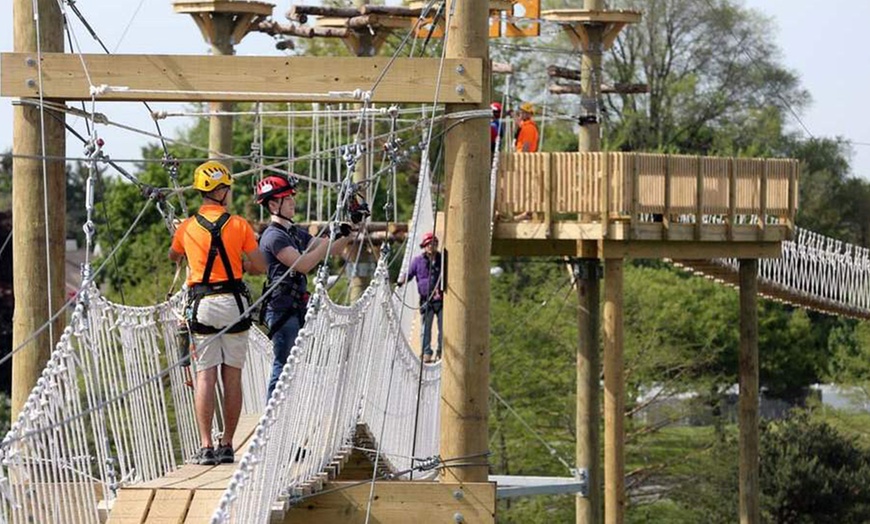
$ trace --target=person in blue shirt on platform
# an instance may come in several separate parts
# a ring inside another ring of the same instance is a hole
[[[398,280],[399,286],[412,278],[416,280],[419,297],[422,324],[421,341],[423,361],[429,363],[440,359],[442,352],[443,331],[442,326],[443,297],[442,266],[442,256],[438,249],[438,239],[433,232],[428,232],[423,237],[420,246],[424,251],[412,259],[406,276]],[[433,357],[433,351],[431,345],[433,321],[437,318],[438,334],[437,347]]]

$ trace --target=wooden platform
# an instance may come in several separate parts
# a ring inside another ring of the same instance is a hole
[[[755,159],[611,152],[599,153],[503,153],[496,181],[495,220],[493,231],[493,254],[515,256],[587,256],[601,258],[622,257],[695,259],[737,256],[752,258],[779,257],[781,242],[792,238],[797,205],[799,163],[790,159]]]

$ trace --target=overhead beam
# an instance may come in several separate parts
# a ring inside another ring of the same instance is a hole
[[[618,83],[613,85],[601,84],[599,93],[604,94],[642,94],[650,92],[648,84],[626,84]],[[570,84],[556,83],[548,86],[548,89],[551,94],[583,94],[583,90],[581,84]]]
[[[565,238],[557,239],[549,238],[525,239],[509,236],[513,229],[498,227],[504,224],[496,224],[491,251],[492,256],[539,256],[595,258],[624,258],[694,260],[735,257],[740,258],[781,258],[781,242],[724,242],[666,241],[636,241],[614,240],[594,241],[576,237],[572,239]]]
[[[269,57],[158,55],[78,55],[59,53],[44,53],[42,59],[42,85],[44,97],[69,100],[91,100],[91,83],[97,87],[104,85],[117,87],[97,94],[98,101],[232,101],[337,102],[360,101],[351,94],[355,90],[370,90],[385,70],[385,74],[372,94],[372,102],[430,103],[434,100],[444,103],[480,103],[483,95],[483,60],[479,58],[446,59],[443,68],[439,68],[440,59],[396,58],[391,65],[388,57],[359,58],[353,57]],[[0,95],[8,97],[35,98],[41,94],[35,53],[1,53],[0,58]],[[441,70],[440,89],[437,81]]]

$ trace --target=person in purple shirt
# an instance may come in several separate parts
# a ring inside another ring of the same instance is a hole
[[[442,271],[442,256],[438,249],[438,240],[433,232],[428,232],[423,237],[420,246],[425,251],[413,258],[406,276],[399,279],[398,283],[401,285],[412,278],[416,280],[419,295],[420,309],[422,322],[421,343],[424,362],[428,363],[433,362],[433,352],[431,344],[433,320],[437,318],[438,332],[437,348],[434,354],[434,360],[440,360],[442,352],[442,321],[443,299],[441,275]]]

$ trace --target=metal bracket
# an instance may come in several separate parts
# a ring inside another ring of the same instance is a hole
[[[599,280],[603,278],[603,267],[598,259],[586,258],[573,258],[569,259],[575,279],[580,280],[590,280],[595,279]]]
[[[588,497],[589,490],[588,479],[588,470],[585,468],[573,468],[572,473],[577,481],[581,484],[581,488],[578,494],[584,497]]]

